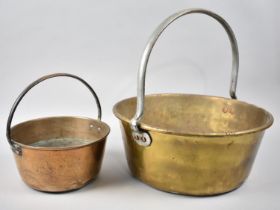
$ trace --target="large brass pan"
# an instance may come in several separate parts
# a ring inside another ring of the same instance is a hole
[[[213,195],[228,192],[240,186],[248,176],[253,163],[265,129],[271,126],[273,122],[273,118],[271,114],[263,109],[236,99],[236,89],[238,70],[238,50],[236,40],[232,30],[223,18],[212,12],[201,9],[182,10],[168,18],[155,30],[149,41],[142,57],[138,78],[138,93],[137,97],[126,99],[116,104],[114,108],[114,113],[121,121],[121,126],[128,164],[133,176],[150,185],[161,190],[176,193],[201,196],[206,195]],[[231,43],[233,57],[232,76],[230,94],[232,99],[210,96],[183,94],[159,94],[145,96],[145,79],[146,69],[150,54],[155,43],[165,28],[176,19],[191,13],[202,13],[212,17],[222,24],[227,33]]]
[[[82,187],[98,175],[101,165],[107,136],[110,130],[109,126],[101,121],[101,107],[97,95],[88,83],[79,77],[69,74],[59,73],[45,76],[30,84],[20,95],[15,102],[10,113],[7,124],[7,138],[12,148],[19,172],[24,182],[31,187],[40,191],[55,192],[60,192],[74,190]],[[78,80],[84,84],[90,91],[94,97],[96,101],[98,109],[98,120],[89,118],[75,117],[51,117],[32,120],[21,123],[11,127],[12,120],[16,109],[21,100],[30,89],[39,83],[47,79],[60,76],[73,78]]]

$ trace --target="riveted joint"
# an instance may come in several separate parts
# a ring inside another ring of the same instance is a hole
[[[151,137],[150,136],[147,132],[143,131],[132,131],[132,135],[133,139],[138,145],[146,147],[151,145],[152,141]]]
[[[13,143],[11,146],[12,151],[17,155],[21,156],[22,154],[22,149],[20,145]]]

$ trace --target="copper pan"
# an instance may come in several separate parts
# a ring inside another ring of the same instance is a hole
[[[82,187],[92,180],[98,175],[101,165],[105,146],[106,138],[109,133],[110,129],[108,125],[101,121],[101,107],[97,95],[88,83],[82,79],[74,75],[62,73],[58,73],[45,76],[30,84],[19,96],[12,107],[7,124],[7,138],[12,148],[19,172],[24,182],[32,188],[42,191],[51,192],[62,192],[77,189]],[[21,100],[29,90],[41,82],[54,77],[68,77],[73,78],[83,83],[90,91],[94,97],[98,108],[98,119],[68,116],[62,117],[50,117],[26,121],[11,127],[12,120],[16,109]]]

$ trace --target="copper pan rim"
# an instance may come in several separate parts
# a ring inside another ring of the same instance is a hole
[[[87,120],[91,121],[97,124],[102,124],[105,129],[101,138],[96,139],[98,140],[93,140],[92,142],[84,144],[72,146],[62,147],[47,147],[33,146],[21,143],[16,139],[12,139],[13,142],[19,145],[23,148],[34,149],[32,150],[49,151],[54,151],[71,150],[86,147],[94,144],[101,141],[105,141],[110,132],[110,127],[105,123],[103,121],[90,118],[86,117],[76,116],[52,116],[48,117],[44,117],[28,120],[17,124],[13,126],[12,126],[11,130],[15,129],[18,127],[23,125],[24,124],[33,122],[34,123],[44,120],[57,119],[63,119],[63,118],[67,119],[71,118]]]

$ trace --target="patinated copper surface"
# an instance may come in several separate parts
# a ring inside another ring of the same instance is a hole
[[[14,154],[19,172],[24,182],[33,188],[42,191],[55,192],[68,191],[80,188],[96,177],[100,169],[101,165],[107,136],[109,132],[109,127],[104,123],[100,121],[87,118],[71,117],[50,117],[24,122],[14,126],[11,130],[12,140],[21,146],[22,150],[22,155]],[[89,143],[66,147],[39,147],[30,145],[41,140],[56,139],[66,138],[77,139],[80,143],[82,138],[91,142]]]

